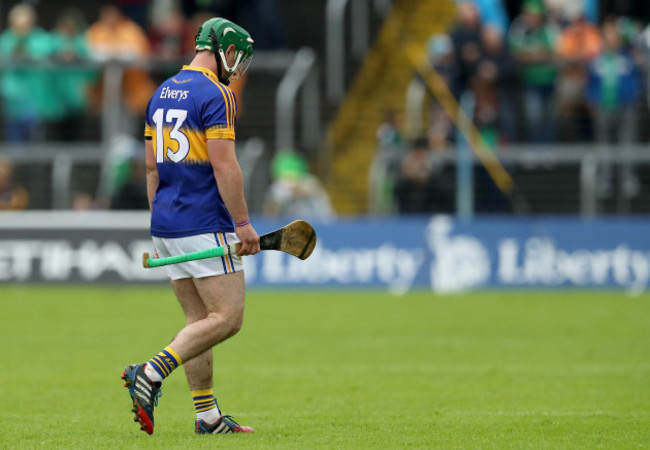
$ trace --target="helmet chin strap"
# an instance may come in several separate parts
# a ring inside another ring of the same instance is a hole
[[[213,53],[214,55],[217,67],[217,77],[222,84],[229,85],[229,76],[227,79],[223,79],[222,76],[222,71],[223,73],[222,67],[223,67],[221,59],[218,55],[217,53]]]
[[[212,47],[215,60],[217,68],[217,78],[222,84],[229,85],[229,76],[225,79],[222,78],[222,74],[224,65],[225,65],[227,69],[227,65],[221,49],[219,49],[219,52],[215,51],[218,47],[218,39],[213,28],[210,31],[210,38],[212,42]],[[218,52],[222,57],[218,57]]]

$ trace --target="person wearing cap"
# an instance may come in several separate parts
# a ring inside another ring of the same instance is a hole
[[[293,219],[302,218],[325,220],[335,217],[335,213],[325,189],[319,179],[309,172],[308,164],[302,156],[290,149],[283,149],[273,159],[271,165],[271,174],[273,179],[264,202],[264,214],[271,216],[281,216]]]
[[[161,85],[150,100],[146,110],[145,143],[147,191],[151,217],[151,234],[158,257],[166,257],[239,242],[242,246],[236,255],[201,260],[167,266],[167,273],[186,318],[186,325],[168,345],[146,362],[128,365],[122,375],[130,394],[136,421],[147,434],[154,433],[154,408],[157,404],[163,380],[183,364],[196,409],[195,433],[203,434],[251,433],[254,429],[240,425],[230,416],[222,415],[213,392],[212,347],[236,334],[242,326],[245,291],[242,257],[260,252],[259,236],[250,222],[243,188],[242,173],[235,154],[236,99],[228,85],[248,70],[253,52],[253,40],[246,30],[223,18],[213,18],[203,23],[196,36],[196,54],[191,63]],[[143,328],[134,331],[134,344],[145,330],[150,317],[142,317]]]

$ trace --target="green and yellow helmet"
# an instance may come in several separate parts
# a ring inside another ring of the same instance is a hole
[[[216,17],[208,20],[201,25],[195,38],[196,46],[196,51],[208,50],[214,53],[218,68],[223,67],[228,74],[223,80],[219,72],[219,78],[224,84],[228,84],[234,81],[248,70],[252,59],[253,51],[253,40],[250,35],[246,30],[230,21],[223,18]],[[236,58],[233,66],[229,66],[225,57],[225,52],[230,45],[234,45],[236,50]],[[221,58],[216,58],[217,54]]]

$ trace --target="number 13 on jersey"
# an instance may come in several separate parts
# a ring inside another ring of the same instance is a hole
[[[187,117],[188,111],[179,109],[170,109],[165,112],[164,108],[160,108],[155,111],[152,117],[156,130],[156,163],[163,163],[165,154],[170,161],[176,163],[180,162],[188,156],[190,148],[189,139],[180,129],[183,125]],[[170,140],[177,142],[177,150],[172,149]],[[168,136],[168,140],[164,128],[170,128]]]

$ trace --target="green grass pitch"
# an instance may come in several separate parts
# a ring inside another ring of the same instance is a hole
[[[254,435],[220,436],[194,436],[193,431],[194,410],[182,370],[167,379],[156,415],[156,434],[147,436],[132,421],[128,394],[120,378],[124,365],[147,359],[169,342],[184,321],[170,288],[0,286],[2,361],[0,377],[0,448],[215,448],[617,448],[650,447],[650,296],[632,297],[613,292],[489,292],[443,297],[420,291],[396,298],[381,292],[355,291],[250,291],[243,330],[237,336],[215,349],[215,391],[223,411],[257,430]]]

